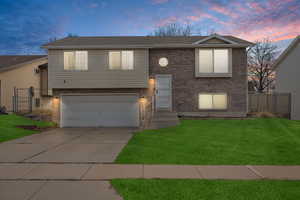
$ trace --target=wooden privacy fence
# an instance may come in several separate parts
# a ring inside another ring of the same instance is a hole
[[[249,93],[248,97],[249,99],[248,103],[249,107],[249,111],[250,113],[257,112],[268,112],[272,113],[285,117],[289,118],[290,117],[291,109],[291,94],[289,93],[269,93],[271,94],[263,93]]]

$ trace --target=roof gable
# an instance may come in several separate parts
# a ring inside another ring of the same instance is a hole
[[[300,41],[300,35],[298,35],[290,44],[281,54],[277,59],[274,64],[274,68],[277,68],[282,61],[284,61],[285,58],[286,60],[286,58],[294,49]]]
[[[212,34],[211,36],[204,38],[194,43],[195,44],[212,44],[210,43],[219,44],[238,44],[238,43],[230,39],[229,39],[217,34]]]

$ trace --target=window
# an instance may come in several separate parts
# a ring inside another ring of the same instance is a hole
[[[64,52],[64,70],[83,70],[88,70],[88,52],[86,51],[66,51],[68,52]]]
[[[218,110],[227,109],[227,94],[221,93],[213,93],[209,94],[199,94],[199,109],[210,110]]]
[[[134,62],[134,55],[133,51],[110,51],[109,54],[109,69],[114,70],[133,70]]]
[[[229,64],[230,66],[229,59],[229,49],[199,49],[199,58],[198,73],[207,74],[223,74],[230,73],[230,69]]]

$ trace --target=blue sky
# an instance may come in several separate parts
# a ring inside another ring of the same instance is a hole
[[[216,32],[220,34],[231,34],[252,41],[269,38],[275,41],[289,40],[300,33],[300,0],[250,0],[246,1],[238,0],[0,0],[0,54],[32,54],[43,53],[40,48],[40,45],[47,42],[51,38],[55,37],[60,38],[65,36],[69,33],[75,34],[80,36],[127,35],[146,35],[152,32],[156,28],[171,23],[191,24],[194,28],[194,34],[198,33],[207,34],[211,32]]]

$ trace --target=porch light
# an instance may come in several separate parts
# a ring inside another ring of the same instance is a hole
[[[144,104],[148,101],[147,100],[143,95],[140,99],[140,103]]]
[[[149,80],[149,84],[152,85],[156,84],[155,83],[155,79],[154,78],[150,78]]]
[[[59,102],[59,97],[57,96],[56,95],[53,99],[53,104],[58,104]]]

